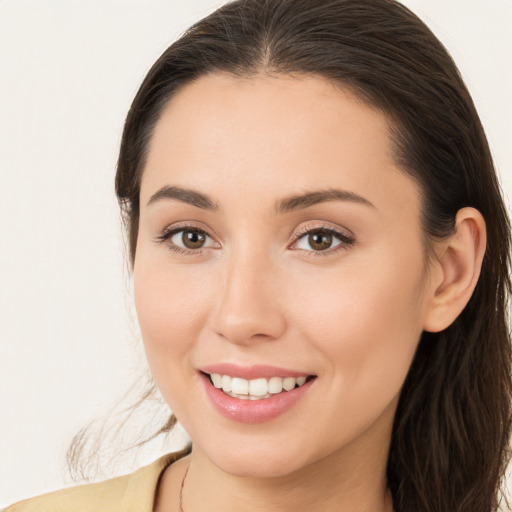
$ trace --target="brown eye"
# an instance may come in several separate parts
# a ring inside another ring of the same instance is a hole
[[[308,237],[308,241],[309,245],[313,250],[318,251],[323,251],[332,247],[333,237],[331,233],[326,231],[316,231],[309,233]]]
[[[206,237],[204,233],[200,231],[194,230],[183,230],[181,237],[183,246],[188,249],[198,249],[203,247],[206,241]]]
[[[191,227],[187,228],[176,229],[165,233],[157,238],[161,243],[166,242],[170,249],[178,251],[199,251],[200,249],[213,247],[215,244],[212,238],[205,232],[200,229]]]
[[[324,252],[327,254],[331,254],[337,249],[349,248],[354,245],[355,240],[351,234],[342,232],[335,229],[323,228],[317,228],[303,232],[302,236],[297,237],[296,241],[293,248],[309,252],[311,254],[319,254]]]

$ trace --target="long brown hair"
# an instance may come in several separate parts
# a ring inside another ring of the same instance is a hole
[[[511,290],[510,271],[510,226],[485,135],[473,102],[453,61],[439,40],[412,12],[394,0],[240,0],[227,4],[193,26],[158,59],[144,80],[127,115],[116,174],[116,190],[128,232],[131,262],[135,257],[138,228],[140,183],[153,130],[164,106],[179,88],[209,73],[224,72],[247,77],[259,72],[293,75],[313,74],[331,80],[385,113],[392,125],[395,156],[401,168],[418,183],[422,192],[422,218],[427,248],[431,241],[451,234],[457,210],[468,205],[481,211],[487,224],[488,243],[479,282],[467,307],[450,327],[439,333],[424,333],[402,390],[393,428],[387,474],[396,512],[490,512],[498,507],[500,485],[509,456],[509,441],[512,425],[512,360],[507,310]],[[167,432],[174,425],[172,418],[158,432]]]

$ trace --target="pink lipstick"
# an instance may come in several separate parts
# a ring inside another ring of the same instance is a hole
[[[253,424],[269,421],[283,414],[301,400],[311,387],[316,377],[308,373],[265,365],[245,366],[240,366],[229,363],[209,365],[200,368],[200,374],[206,394],[215,409],[226,418],[243,423]]]

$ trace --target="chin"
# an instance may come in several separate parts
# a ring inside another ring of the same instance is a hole
[[[303,465],[300,460],[286,460],[279,456],[265,459],[258,457],[251,461],[246,458],[234,457],[224,458],[216,462],[217,466],[227,473],[241,477],[250,478],[275,478],[284,477],[293,473],[301,469]]]
[[[212,447],[201,450],[216,466],[226,473],[242,477],[257,478],[273,478],[284,477],[302,469],[310,463],[304,451],[295,446],[291,447],[276,439],[271,442],[255,439],[247,443],[234,442],[229,444],[219,443]]]

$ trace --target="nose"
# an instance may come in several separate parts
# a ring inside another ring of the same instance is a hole
[[[233,343],[241,345],[278,339],[283,334],[286,328],[286,322],[282,304],[282,295],[280,295],[278,273],[275,267],[263,256],[254,253],[250,255],[244,254],[232,255],[226,265],[219,291],[218,301],[215,306],[212,321],[213,330],[219,335]]]

